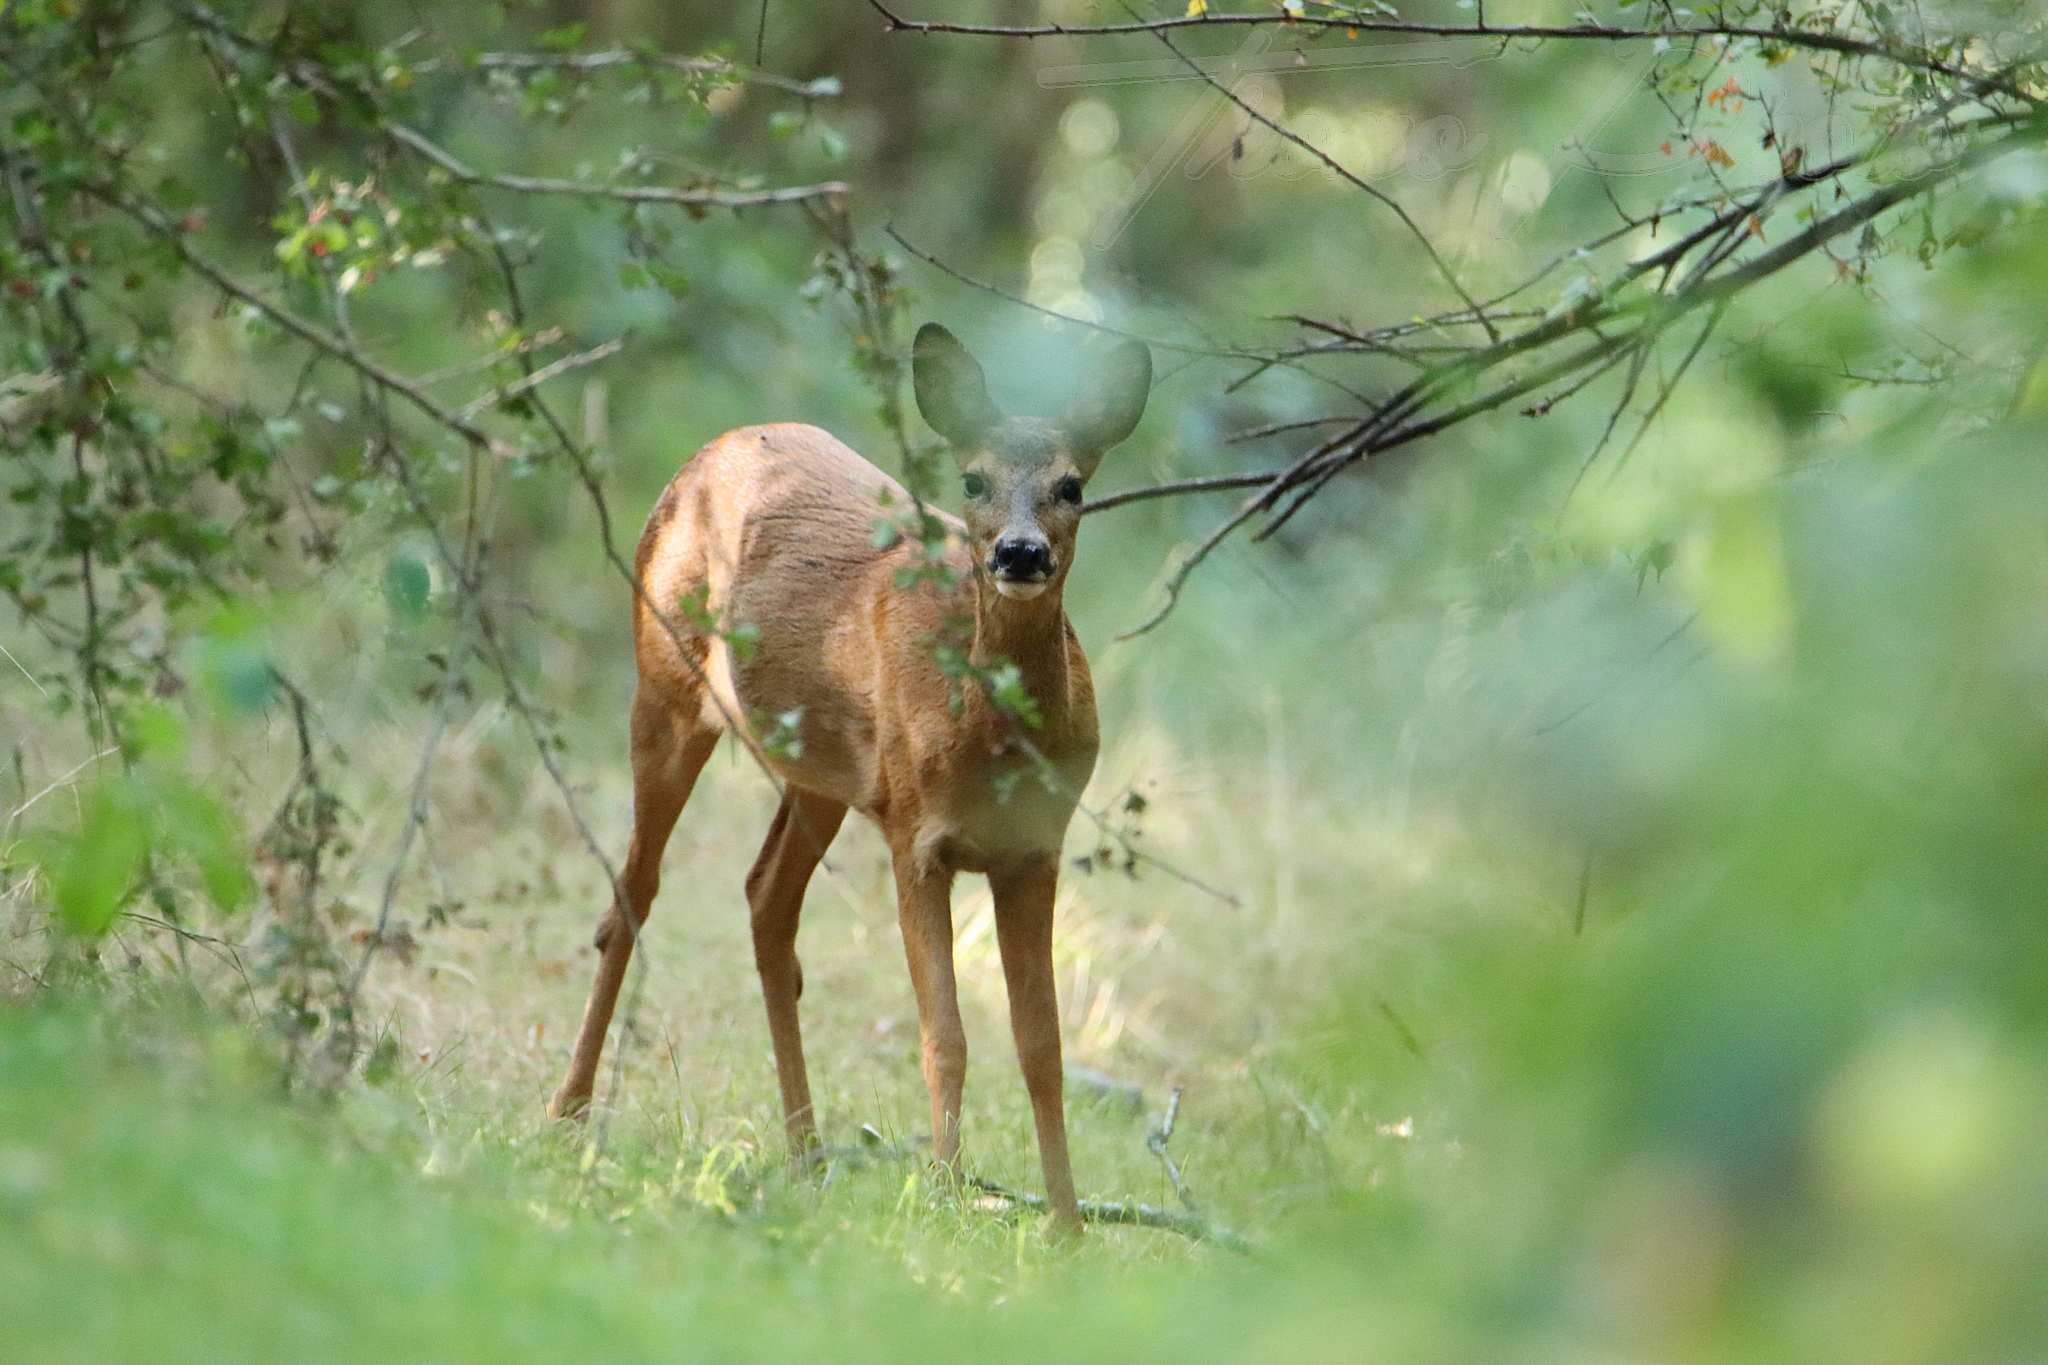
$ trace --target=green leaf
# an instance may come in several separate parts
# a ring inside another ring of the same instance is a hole
[[[1042,723],[1042,714],[1036,701],[1025,686],[1019,667],[1013,662],[1006,662],[988,672],[986,680],[991,698],[999,709],[1021,721],[1029,727],[1036,728]]]
[[[1706,527],[1686,542],[1680,564],[1687,591],[1699,605],[1702,630],[1731,658],[1746,665],[1763,666],[1782,660],[1788,652],[1794,627],[1792,600],[1776,507],[1763,497],[1730,498],[1716,507]]]
[[[249,901],[255,889],[246,853],[235,836],[233,824],[222,809],[195,790],[178,793],[176,833],[183,852],[193,860],[208,898],[223,912],[235,912]]]
[[[649,260],[646,264],[646,271],[657,285],[672,296],[687,293],[689,286],[689,277],[683,270],[660,261]]]
[[[383,583],[386,598],[395,614],[408,621],[416,621],[424,615],[431,590],[431,574],[425,562],[411,550],[399,550],[390,557],[385,568]]]
[[[135,708],[126,719],[129,743],[137,755],[175,762],[183,756],[186,746],[186,733],[184,723],[175,713],[160,705],[143,705]]]
[[[199,670],[209,690],[216,699],[234,711],[249,713],[262,710],[270,702],[276,684],[267,655],[253,628],[231,622],[226,628],[217,630],[204,641],[200,651]]]
[[[541,33],[536,40],[537,46],[547,51],[564,52],[573,50],[583,42],[587,32],[587,23],[573,22]]]
[[[130,887],[148,848],[148,830],[139,802],[125,781],[103,788],[88,805],[83,830],[53,876],[53,895],[59,920],[73,932],[92,938],[102,934],[111,924]]]

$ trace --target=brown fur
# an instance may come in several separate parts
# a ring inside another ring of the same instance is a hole
[[[796,1009],[803,982],[793,946],[805,885],[849,809],[875,821],[891,852],[932,1108],[934,1156],[955,1159],[966,1048],[953,979],[950,885],[957,872],[989,875],[1017,1048],[1033,1108],[1049,1200],[1063,1225],[1079,1222],[1066,1150],[1051,928],[1060,844],[1098,749],[1094,696],[1086,661],[1061,605],[1079,518],[1079,501],[1060,497],[1062,481],[1086,476],[1101,453],[1053,424],[997,418],[981,394],[973,423],[941,426],[983,497],[971,498],[966,522],[942,517],[953,586],[898,584],[924,551],[912,538],[877,549],[876,524],[911,505],[899,484],[824,431],[795,423],[750,427],[721,435],[681,468],[656,505],[639,544],[634,636],[639,679],[630,720],[636,823],[616,904],[599,930],[600,964],[570,1069],[549,1110],[564,1117],[584,1109],[634,939],[656,892],[662,847],[717,736],[737,727],[784,783],[785,795],[746,886],[789,1136],[798,1155],[816,1139]],[[976,668],[1014,662],[1038,712],[1038,724],[1024,728],[976,684],[946,677],[933,646],[962,639]],[[1022,601],[999,592],[989,555],[1001,536],[1041,536],[1054,564],[1037,596]],[[929,364],[932,327],[919,335],[919,399],[929,417],[961,373]],[[760,749],[785,716],[795,716],[794,746]],[[1114,440],[1137,421],[1150,363],[1136,373],[1135,404]],[[714,628],[698,629],[676,606],[701,602]]]

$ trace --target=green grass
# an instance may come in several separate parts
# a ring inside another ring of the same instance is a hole
[[[1250,1259],[1148,1229],[1093,1229],[1078,1247],[857,1134],[915,1149],[926,1109],[884,855],[872,831],[850,825],[812,890],[801,943],[810,1070],[832,1162],[800,1178],[788,1171],[740,890],[772,798],[741,761],[713,763],[671,844],[632,1011],[588,1129],[543,1119],[586,988],[601,878],[512,722],[485,706],[453,728],[431,784],[433,818],[398,893],[411,948],[379,957],[363,1003],[390,1065],[326,1091],[288,1064],[269,1013],[273,900],[216,924],[233,951],[126,918],[92,951],[53,932],[40,871],[10,863],[0,1059],[0,1359],[376,1358],[2017,1359],[2048,1344],[2048,1202],[2040,1199],[2047,1117],[2048,802],[2043,783],[2039,430],[2016,427],[1929,467],[1915,436],[1741,494],[1742,535],[1777,537],[1776,582],[1723,601],[1713,580],[1640,586],[1632,565],[1598,553],[1486,564],[1446,607],[1355,609],[1284,642],[1249,636],[1228,611],[1190,615],[1144,658],[1104,651],[1109,744],[1091,801],[1144,790],[1146,847],[1239,897],[1228,905],[1157,869],[1065,878],[1056,954],[1069,1059],[1143,1088],[1138,1107],[1074,1090],[1073,1163],[1084,1195],[1173,1200],[1144,1137],[1173,1085],[1187,1095],[1172,1147],[1207,1215],[1259,1245]],[[417,744],[417,709],[345,633],[278,637],[300,673],[354,666],[374,692],[345,733],[356,856],[337,860],[317,914],[346,950],[374,918]],[[964,1162],[1023,1189],[1038,1184],[1026,1105],[1010,1053],[985,888],[966,878],[956,896],[957,953],[970,1046]],[[284,725],[239,720],[190,744],[195,782],[272,791],[292,752]],[[626,802],[617,738],[593,704],[570,753],[603,844],[620,846]],[[571,644],[547,640],[539,662],[567,677]],[[75,818],[57,795],[34,813],[59,829]]]
[[[213,1047],[194,1055],[189,1019],[139,1016],[127,1026],[164,1029],[169,1039],[115,1038],[107,1024],[67,1012],[10,1019],[0,1043],[0,1068],[9,1098],[0,1157],[8,1231],[0,1267],[12,1304],[0,1341],[7,1358],[195,1359],[374,1358],[724,1358],[759,1353],[772,1326],[775,1349],[808,1356],[930,1351],[960,1315],[941,1295],[864,1271],[851,1247],[834,1252],[801,1235],[789,1191],[727,1218],[694,1210],[686,1190],[680,1211],[637,1218],[624,1197],[602,1218],[576,1216],[576,1184],[544,1179],[511,1148],[491,1173],[428,1174],[411,1116],[361,1095],[342,1105],[294,1107],[263,1093],[256,1063],[234,1033],[201,1034]],[[533,1132],[525,1137],[574,1170],[575,1140]],[[864,1189],[863,1213],[881,1197]]]
[[[1215,1358],[1290,1340],[1284,1280],[1267,1268],[1142,1232],[1095,1230],[1078,1248],[1045,1239],[1039,1219],[1008,1217],[914,1161],[838,1159],[828,1180],[790,1178],[781,1161],[736,1144],[675,1148],[654,1132],[621,1133],[593,1165],[586,1133],[444,1107],[426,1114],[402,1094],[357,1087],[326,1103],[287,1099],[276,1090],[276,1065],[239,1030],[170,1009],[89,1010],[76,1005],[1,1014],[0,1272],[11,1306],[0,1326],[0,1354],[9,1359],[265,1360],[346,1356],[353,1359],[916,1358],[1124,1358],[1139,1352]]]

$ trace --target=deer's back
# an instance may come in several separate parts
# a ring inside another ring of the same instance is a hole
[[[693,709],[703,724],[723,729],[741,721],[778,752],[770,756],[791,780],[865,809],[876,786],[875,747],[878,667],[873,621],[876,593],[887,591],[900,550],[876,548],[875,524],[909,500],[901,485],[830,434],[805,424],[776,424],[735,429],[709,443],[682,468],[658,502],[640,542],[637,569],[648,599],[636,605],[635,636],[642,686],[657,688],[672,705]],[[690,658],[679,657],[674,636],[649,612],[650,603],[672,614]]]

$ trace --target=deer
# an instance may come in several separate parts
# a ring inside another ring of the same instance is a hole
[[[897,481],[818,426],[787,423],[741,427],[717,437],[681,466],[656,503],[637,547],[633,634],[637,679],[628,720],[634,825],[615,895],[596,932],[597,970],[566,1076],[547,1108],[558,1119],[584,1114],[627,966],[658,889],[663,848],[719,736],[735,729],[777,777],[782,798],[744,886],[791,1158],[797,1165],[819,1143],[798,1022],[804,976],[794,947],[806,887],[850,810],[877,826],[891,859],[900,928],[917,1010],[922,1074],[930,1099],[932,1160],[949,1170],[957,1163],[967,1048],[955,986],[951,889],[958,873],[987,876],[1018,1062],[1032,1111],[1049,1215],[1063,1233],[1081,1229],[1067,1145],[1052,929],[1062,843],[1099,751],[1097,712],[1088,663],[1063,606],[1087,485],[1105,453],[1134,431],[1149,399],[1153,362],[1143,342],[1119,342],[1098,362],[1087,390],[1055,420],[1007,415],[990,399],[983,367],[948,329],[927,322],[912,342],[912,386],[918,412],[947,445],[960,472],[965,515],[934,513],[943,536],[943,574],[923,573],[925,544],[875,533],[883,510],[913,503]],[[942,667],[934,645],[967,628],[968,679],[1007,665],[1032,702],[1030,717]],[[763,716],[794,732],[763,743]],[[682,600],[698,604],[681,623],[665,612]]]

